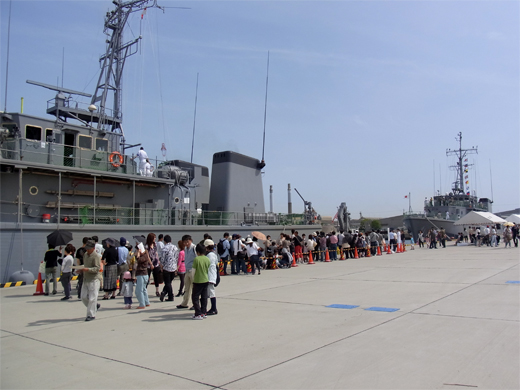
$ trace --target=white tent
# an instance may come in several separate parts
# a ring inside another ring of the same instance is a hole
[[[516,223],[516,224],[520,224],[520,214],[513,214],[506,218],[506,221]]]
[[[464,216],[453,224],[456,225],[471,225],[478,226],[494,224],[501,224],[507,221],[489,212],[478,212],[472,211]]]

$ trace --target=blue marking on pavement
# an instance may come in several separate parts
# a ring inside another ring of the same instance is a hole
[[[520,281],[508,281],[505,283],[516,284],[520,284]]]
[[[394,308],[376,307],[370,307],[363,310],[373,311],[390,312],[394,312],[399,310],[398,308]]]
[[[359,305],[349,305],[337,304],[333,304],[325,307],[329,307],[332,308],[347,309],[353,309],[359,307]]]

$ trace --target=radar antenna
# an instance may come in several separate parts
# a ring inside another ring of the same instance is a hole
[[[464,192],[464,173],[468,173],[468,168],[473,165],[469,164],[468,163],[466,156],[473,153],[478,154],[478,147],[473,147],[470,149],[462,149],[461,140],[462,142],[462,132],[459,132],[456,139],[459,143],[459,148],[456,150],[447,149],[446,154],[447,156],[454,155],[457,157],[457,162],[455,166],[449,166],[457,172],[457,176],[452,189],[455,194],[463,194],[469,192],[469,185]]]

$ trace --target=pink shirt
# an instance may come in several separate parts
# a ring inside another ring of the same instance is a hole
[[[183,250],[179,252],[177,268],[177,272],[182,274],[186,272],[185,259],[185,254],[184,250]]]
[[[332,235],[328,238],[330,239],[330,243],[332,244],[336,244],[338,243],[338,239],[336,235]]]

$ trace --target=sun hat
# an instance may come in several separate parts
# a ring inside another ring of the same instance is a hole
[[[131,275],[130,271],[126,271],[124,274],[123,279],[132,279],[132,275]]]
[[[85,247],[87,250],[90,249],[94,249],[95,247],[95,242],[92,240],[88,240],[85,246]]]
[[[204,246],[206,247],[210,246],[214,246],[215,245],[213,240],[209,239],[206,239],[204,242]]]

